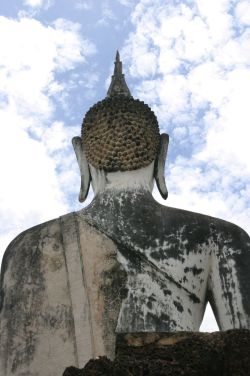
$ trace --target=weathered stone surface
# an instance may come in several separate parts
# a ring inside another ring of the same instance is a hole
[[[117,355],[113,362],[105,357],[89,361],[85,367],[81,370],[74,367],[67,368],[62,376],[181,376],[249,376],[250,372],[250,330],[231,330],[226,332],[204,333],[194,333],[182,332],[169,334],[157,333],[148,335],[148,334],[127,335],[118,337],[117,346]]]
[[[55,220],[35,227],[19,235],[9,246],[3,258],[0,288],[1,293],[0,316],[1,339],[0,344],[0,375],[34,375],[38,368],[43,364],[45,372],[59,366],[59,362],[64,362],[65,355],[61,352],[67,354],[67,361],[75,362],[73,319],[71,305],[67,285],[67,276],[61,239],[59,221]],[[61,287],[56,290],[55,286]],[[50,375],[55,375],[52,371]]]
[[[0,288],[1,294],[0,321],[1,331],[0,354],[0,376],[57,376],[59,368],[72,364],[82,368],[89,358],[105,355],[112,358],[114,354],[116,333],[141,332],[163,332],[183,330],[198,330],[208,298],[212,304],[219,324],[222,329],[249,327],[250,290],[249,267],[250,263],[249,238],[243,230],[232,224],[214,218],[159,205],[147,190],[136,190],[108,191],[96,197],[89,207],[74,214],[38,226],[20,235],[9,247],[4,257]],[[71,258],[74,254],[76,258],[72,266]]]
[[[136,190],[115,192],[110,190],[96,197],[90,206],[79,213],[88,223],[112,239],[118,248],[118,258],[127,273],[127,294],[123,299],[117,325],[117,332],[162,332],[187,330],[198,331],[200,326],[207,301],[211,302],[218,324],[222,330],[237,328],[250,328],[250,241],[248,235],[240,228],[230,223],[212,217],[160,205],[155,201],[150,193],[142,190]]]
[[[3,259],[0,289],[0,327],[1,331],[0,352],[0,376],[7,376],[13,375],[20,376],[57,376],[61,366],[61,371],[68,365],[72,363],[82,367],[89,358],[103,355],[114,356],[115,329],[120,308],[120,302],[123,292],[122,288],[124,276],[124,272],[119,269],[120,264],[116,261],[116,246],[112,241],[82,220],[78,223],[76,215],[71,214],[35,227],[19,235],[9,246]]]

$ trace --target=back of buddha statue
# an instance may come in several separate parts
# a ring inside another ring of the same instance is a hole
[[[91,181],[95,196],[91,204],[78,212],[72,213],[30,229],[18,236],[9,246],[4,256],[1,274],[0,297],[0,376],[58,376],[71,363],[81,368],[91,358],[103,355],[114,358],[117,333],[192,331],[199,330],[207,302],[210,302],[221,330],[236,328],[250,328],[250,239],[243,230],[232,224],[215,218],[160,205],[151,197],[155,181],[162,197],[166,199],[168,194],[164,178],[165,162],[169,139],[167,134],[160,134],[156,116],[148,106],[132,97],[124,78],[121,61],[117,53],[114,73],[106,98],[90,108],[83,121],[82,136],[72,139],[81,175],[81,185],[79,199],[82,203],[86,199]]]

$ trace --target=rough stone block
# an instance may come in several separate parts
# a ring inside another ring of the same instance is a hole
[[[82,370],[72,367],[67,368],[62,376],[156,376],[250,376],[250,330],[240,330],[230,330],[225,332],[203,333],[198,332],[154,333],[143,333],[122,335],[118,335],[116,347],[116,356],[113,362],[105,357],[90,360]]]

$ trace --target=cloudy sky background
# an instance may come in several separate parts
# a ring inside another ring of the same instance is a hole
[[[133,95],[148,103],[155,111],[162,131],[169,133],[170,143],[166,175],[169,192],[168,205],[216,216],[236,223],[250,233],[250,94],[250,3],[246,0],[137,0],[9,0],[0,3],[0,171],[1,175],[0,196],[0,257],[13,237],[26,228],[82,207],[78,202],[79,175],[71,142],[72,137],[80,134],[80,128],[83,116],[90,106],[105,96],[111,73],[116,49],[120,50],[127,82]],[[217,328],[209,310],[202,329],[212,330]],[[160,200],[159,194],[155,191],[155,197]]]

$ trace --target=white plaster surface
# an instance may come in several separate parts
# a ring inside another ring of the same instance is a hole
[[[91,175],[92,179],[92,184],[95,195],[103,192],[106,190],[112,190],[114,191],[143,189],[152,192],[153,188],[154,181],[153,179],[154,161],[147,166],[143,168],[135,170],[129,171],[119,172],[121,171],[113,172],[106,172],[102,170],[97,169],[91,165],[90,166]]]

